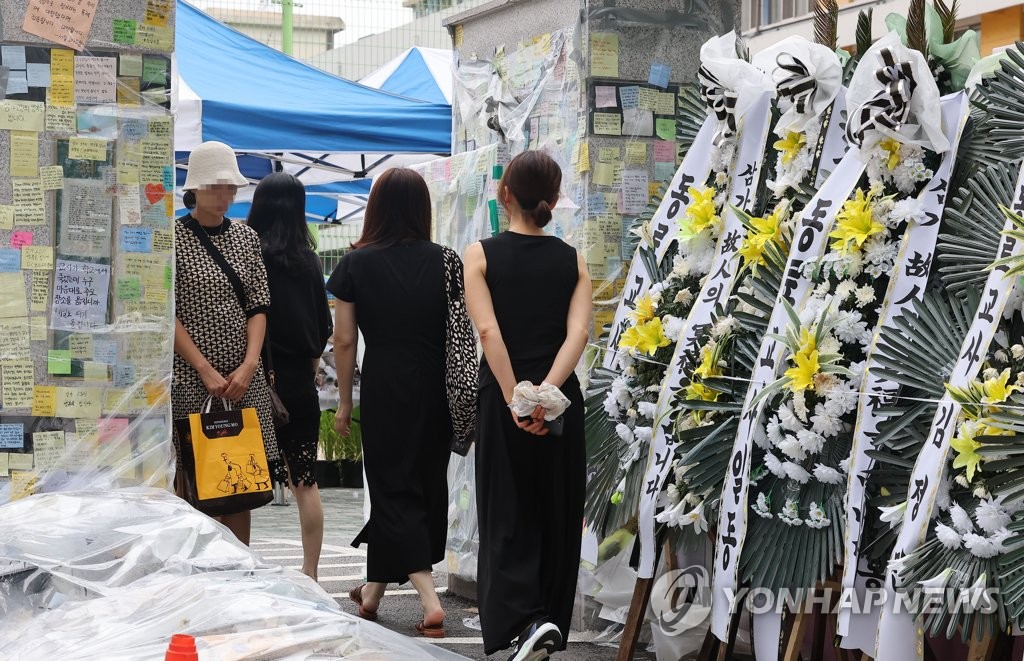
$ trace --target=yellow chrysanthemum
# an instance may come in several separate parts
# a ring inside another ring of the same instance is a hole
[[[764,250],[770,241],[782,246],[782,229],[783,205],[779,205],[767,217],[751,217],[747,235],[737,252],[744,259],[744,263],[753,267],[764,264]]]
[[[986,380],[982,385],[984,396],[981,400],[983,404],[991,405],[1004,403],[1013,392],[1020,389],[1017,385],[1008,385],[1010,374],[1010,369],[1004,369],[999,376],[993,379]]]
[[[649,294],[645,294],[636,301],[634,309],[626,315],[633,320],[635,324],[642,324],[654,318],[655,304],[653,300]]]
[[[864,243],[872,236],[884,231],[885,227],[875,219],[874,214],[873,193],[866,194],[858,188],[854,199],[846,201],[836,217],[835,223],[836,229],[829,233],[829,237],[836,240],[831,244],[831,249],[847,254],[852,250],[860,250]]]
[[[784,376],[791,379],[790,387],[793,392],[795,392],[813,388],[814,382],[814,378],[820,367],[818,359],[819,354],[816,349],[808,352],[801,351],[794,355],[793,359],[795,366],[786,370]]]
[[[688,192],[691,201],[681,222],[680,237],[683,241],[691,239],[707,229],[717,226],[720,222],[714,200],[716,189],[708,187],[689,187]]]
[[[900,153],[901,145],[897,140],[890,138],[886,138],[879,143],[879,147],[887,154],[886,161],[886,166],[889,171],[894,171],[899,164],[901,159]]]
[[[806,138],[804,134],[799,132],[788,132],[785,138],[777,141],[773,145],[775,149],[779,151],[783,165],[789,165],[796,157],[799,152],[806,144]]]
[[[619,344],[620,348],[631,349],[653,356],[659,348],[670,345],[670,341],[665,337],[660,317],[655,317],[646,322],[627,329],[623,334]]]

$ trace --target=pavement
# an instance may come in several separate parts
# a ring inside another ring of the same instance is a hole
[[[363,491],[359,489],[321,489],[325,515],[325,534],[319,570],[319,583],[347,612],[356,613],[356,607],[348,600],[348,591],[365,581],[365,546],[357,550],[349,545],[363,525]],[[289,494],[287,506],[269,505],[253,512],[251,545],[265,560],[296,569],[301,569],[301,540],[297,508]],[[505,660],[510,654],[510,650],[487,657],[484,652],[475,603],[447,591],[447,571],[443,561],[434,568],[435,585],[446,614],[446,638],[429,642],[473,659]],[[380,605],[378,623],[396,632],[411,636],[415,635],[413,627],[421,615],[418,597],[410,585],[390,586]],[[567,651],[554,655],[559,661],[610,661],[616,658],[617,644],[600,643],[596,632],[571,632]],[[634,658],[640,660],[654,659],[654,655],[640,650]]]

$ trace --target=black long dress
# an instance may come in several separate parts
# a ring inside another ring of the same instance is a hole
[[[529,625],[542,618],[556,624],[567,641],[575,596],[581,544],[585,481],[585,463],[583,397],[575,374],[560,388],[572,403],[566,412],[562,437],[535,436],[516,427],[502,393],[486,361],[481,367],[476,473],[480,544],[478,566],[478,602],[486,654],[506,648]],[[496,316],[517,381],[542,383],[566,337],[568,306],[579,277],[576,251],[558,238],[507,232],[482,242],[486,263],[486,278]]]
[[[356,320],[365,342],[360,391],[360,419],[363,443],[363,457],[371,504],[370,520],[352,542],[354,547],[367,542],[367,581],[403,584],[411,573],[428,570],[443,558],[447,531],[447,469],[451,429],[444,384],[445,331],[447,302],[441,247],[425,240],[386,248],[363,247],[344,256],[327,283],[327,288],[336,298],[354,303]]]

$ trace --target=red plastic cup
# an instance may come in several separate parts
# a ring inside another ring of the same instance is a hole
[[[173,635],[165,655],[165,661],[198,661],[198,655],[194,637],[186,634],[176,634]]]

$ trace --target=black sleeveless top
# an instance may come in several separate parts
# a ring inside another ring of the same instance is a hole
[[[570,302],[579,278],[576,250],[556,237],[544,235],[537,236],[505,232],[481,242],[486,260],[486,278],[497,322],[509,355],[517,382],[527,380],[538,384],[545,378],[566,338],[566,326]],[[480,387],[495,383],[495,379],[485,359],[481,362]]]

